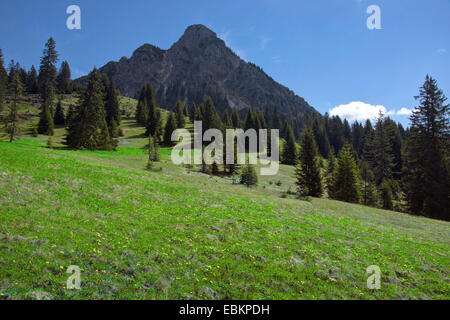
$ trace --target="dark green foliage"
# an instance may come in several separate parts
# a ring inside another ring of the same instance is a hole
[[[360,198],[359,185],[359,175],[358,170],[353,154],[350,144],[346,143],[340,152],[338,160],[333,176],[333,199],[339,200],[347,202],[358,203]]]
[[[420,94],[417,98],[419,102],[411,117],[411,128],[408,136],[406,154],[406,196],[410,212],[420,215],[424,215],[429,217],[450,220],[450,197],[449,192],[450,188],[449,175],[449,106],[446,102],[447,98],[438,87],[436,81],[427,75],[425,82],[420,89]]]
[[[146,84],[142,89],[139,98],[136,110],[136,114],[135,114],[137,122],[142,125],[147,125],[149,112],[147,100],[147,90],[148,86]]]
[[[281,163],[288,165],[296,165],[297,161],[297,146],[296,146],[294,134],[290,125],[286,123],[287,127],[287,139],[283,149],[282,159]]]
[[[65,116],[64,113],[64,109],[63,111],[61,100],[59,100],[55,111],[54,118],[54,124],[56,125],[65,126],[66,122]]]
[[[8,87],[8,77],[7,72],[4,65],[3,53],[1,49],[0,50],[0,112],[4,102]]]
[[[146,128],[146,134],[156,137],[159,141],[159,138],[162,134],[163,128],[161,111],[157,104],[154,92],[152,87],[149,83],[147,86],[145,99],[148,112]]]
[[[244,184],[249,187],[257,184],[258,180],[257,174],[255,169],[254,165],[248,164],[242,168],[241,177],[241,184]]]
[[[325,130],[320,124],[318,120],[319,119],[315,119],[312,130],[313,130],[314,135],[318,148],[320,155],[325,158],[329,155],[330,149],[330,145],[328,137]]]
[[[177,122],[174,113],[170,112],[167,120],[166,123],[164,131],[164,138],[163,140],[165,145],[168,146],[172,146],[174,143],[171,139],[173,131],[177,129]]]
[[[67,61],[63,61],[58,75],[57,78],[57,88],[59,93],[64,94],[69,94],[72,92],[71,77],[71,71],[69,65]]]
[[[150,136],[149,137],[149,151],[148,149],[149,157],[149,162],[159,162],[160,160],[160,156],[159,145],[154,137]]]
[[[110,82],[109,80],[105,89],[106,93],[105,98],[105,103],[106,121],[108,125],[111,137],[115,138],[119,136],[119,128],[121,119],[120,112],[119,94],[115,87],[114,81],[112,78]]]
[[[298,189],[300,194],[314,197],[318,197],[322,196],[323,192],[320,168],[317,157],[318,157],[318,151],[312,130],[306,129],[301,135],[299,163],[296,169],[296,176]]]
[[[336,161],[335,154],[333,150],[330,150],[330,152],[328,156],[328,161],[326,169],[326,186],[328,195],[330,198],[334,198],[334,189],[333,178],[334,172],[336,165]]]
[[[54,125],[50,102],[46,101],[44,103],[41,108],[40,119],[38,125],[38,133],[40,134],[52,136],[54,133]]]
[[[222,124],[221,125],[221,120],[214,106],[212,99],[208,97],[204,105],[204,111],[202,112],[203,130],[203,134],[205,133],[204,132],[210,129],[217,129],[221,130]]]
[[[17,133],[18,129],[19,116],[18,111],[17,103],[19,98],[23,91],[23,85],[17,72],[13,76],[9,85],[9,93],[13,96],[13,100],[9,107],[9,112],[6,121],[7,130],[10,134],[10,142],[13,142],[15,134]]]
[[[384,179],[381,184],[380,187],[380,192],[382,203],[382,205],[383,209],[392,210],[393,208],[392,193],[392,189],[388,180]]]
[[[231,116],[231,119],[233,128],[241,128],[242,126],[241,120],[238,113],[237,109],[233,109]]]
[[[38,82],[41,99],[44,103],[47,100],[51,102],[53,99],[55,94],[57,81],[57,74],[56,63],[58,59],[58,54],[56,51],[56,44],[52,37],[50,38],[45,45],[42,58],[41,59],[39,73]]]
[[[360,163],[361,190],[362,204],[369,206],[377,207],[377,196],[378,198],[374,176],[374,175],[370,168],[369,164],[365,160],[362,160]]]
[[[181,101],[178,101],[175,107],[175,116],[177,123],[177,128],[184,128],[185,126],[185,122],[184,107]]]
[[[75,110],[74,114],[69,116],[68,131],[66,139],[67,145],[76,149],[99,150],[114,150],[117,146],[117,141],[110,136],[108,126],[106,120],[106,115],[104,103],[104,95],[103,86],[100,79],[100,74],[96,68],[89,75],[87,88],[82,96],[79,104]]]
[[[33,64],[32,66],[29,73],[28,73],[26,85],[27,91],[30,94],[37,94],[39,90],[38,87],[38,79],[37,72]]]

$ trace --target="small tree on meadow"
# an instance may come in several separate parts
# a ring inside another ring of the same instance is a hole
[[[303,132],[301,139],[301,144],[299,162],[296,169],[296,176],[298,189],[300,194],[315,197],[320,197],[323,192],[320,168],[317,157],[318,157],[318,149],[316,145],[313,132],[309,129],[308,129]]]
[[[241,184],[245,184],[248,187],[252,186],[257,184],[258,180],[257,174],[254,165],[248,164],[247,165],[243,167],[241,175]]]
[[[347,202],[358,203],[360,199],[359,182],[359,174],[358,170],[353,154],[351,147],[349,143],[345,143],[345,144],[341,151],[340,151],[338,160],[333,176],[333,199],[339,200]]]

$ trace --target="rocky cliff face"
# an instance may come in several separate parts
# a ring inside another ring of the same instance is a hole
[[[186,104],[194,102],[198,104],[202,103],[210,95],[219,111],[228,108],[236,108],[240,110],[250,107],[264,108],[268,106],[269,108],[278,107],[281,113],[296,115],[316,112],[304,99],[296,95],[292,91],[276,82],[255,65],[244,61],[231,51],[215,33],[202,25],[194,25],[187,28],[183,36],[168,50],[162,50],[149,44],[145,44],[136,50],[130,58],[124,57],[117,62],[110,62],[99,69],[101,73],[105,73],[114,80],[122,95],[136,98],[144,84],[150,82],[155,90],[158,103],[165,108],[172,108],[179,99]]]

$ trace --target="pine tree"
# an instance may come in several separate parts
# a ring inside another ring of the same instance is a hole
[[[172,136],[173,131],[177,129],[177,123],[175,115],[171,112],[170,111],[168,118],[166,122],[164,133],[164,144],[167,146],[172,146],[174,143],[171,138]]]
[[[49,103],[48,99],[47,102],[46,100],[41,108],[40,119],[38,125],[38,133],[41,134],[51,136],[54,134],[54,124],[50,101]]]
[[[216,110],[212,100],[209,96],[204,105],[204,112],[202,112],[203,130],[203,134],[205,133],[204,132],[210,129],[221,129],[221,120]]]
[[[382,208],[388,210],[392,210],[393,208],[392,195],[392,189],[388,181],[389,180],[384,179],[381,184],[380,186],[380,190],[382,202]]]
[[[109,80],[106,89],[105,103],[106,121],[108,125],[111,137],[117,138],[119,135],[119,127],[121,119],[120,112],[119,94],[115,87],[115,84],[113,79]]]
[[[178,101],[176,104],[175,111],[175,115],[177,123],[177,128],[184,128],[185,126],[185,122],[184,109],[183,105],[181,101]]]
[[[294,134],[290,125],[286,123],[287,127],[287,140],[285,144],[284,145],[282,157],[282,163],[288,165],[296,165],[297,161],[297,154],[298,156],[297,149]]]
[[[65,126],[66,122],[64,112],[62,107],[61,98],[58,102],[55,112],[54,119],[54,124],[56,125]]]
[[[58,60],[58,54],[56,50],[56,44],[52,37],[50,38],[45,45],[42,58],[41,58],[39,74],[38,81],[39,88],[42,102],[45,103],[47,101],[51,103],[54,97],[55,93],[57,78],[57,74],[56,63]]]
[[[411,128],[408,136],[406,154],[406,196],[410,212],[420,215],[424,215],[429,217],[450,220],[450,211],[449,192],[450,188],[449,177],[449,127],[449,106],[446,102],[447,98],[438,87],[436,80],[427,75],[425,82],[420,89],[420,94],[417,98],[419,106],[415,108],[411,117]]]
[[[38,93],[38,79],[37,72],[33,64],[32,66],[29,73],[28,73],[26,85],[27,89],[27,92],[30,94],[34,94]]]
[[[350,144],[346,143],[340,151],[338,160],[333,176],[333,199],[339,200],[347,202],[358,203],[360,198],[359,185],[358,170],[353,154]]]
[[[69,65],[67,61],[63,61],[57,78],[57,85],[59,93],[64,94],[68,94],[72,92],[71,79],[71,71]]]
[[[141,91],[138,102],[136,110],[136,115],[135,113],[137,123],[143,125],[147,125],[148,119],[149,109],[148,111],[147,96],[147,85],[144,85]]]
[[[4,65],[3,53],[1,49],[0,50],[0,112],[2,108],[5,101],[6,94],[8,89],[8,77],[7,72]]]
[[[146,91],[146,103],[148,107],[147,126],[147,130],[145,134],[155,136],[157,137],[161,135],[162,131],[162,122],[161,111],[157,104],[155,95],[152,86],[148,83]]]
[[[233,109],[231,116],[231,120],[232,122],[233,128],[237,129],[242,127],[241,120],[238,113],[237,109]]]
[[[99,150],[114,150],[117,146],[117,140],[111,138],[106,120],[106,115],[104,103],[104,93],[99,71],[95,67],[88,77],[88,84],[86,90],[83,94],[80,102],[75,111],[74,115],[69,117],[70,121],[68,125],[66,140],[67,145],[76,149]]]
[[[329,199],[330,198],[334,198],[334,187],[333,178],[334,172],[336,165],[336,160],[334,150],[330,150],[328,157],[328,161],[326,169],[326,186]]]
[[[17,104],[19,98],[22,93],[23,89],[23,85],[20,79],[19,74],[15,73],[9,86],[9,90],[13,97],[13,100],[9,108],[9,113],[7,119],[7,125],[10,135],[10,142],[13,142],[16,133],[18,129],[18,125],[19,119]]]
[[[149,157],[148,161],[153,163],[154,162],[158,162],[160,161],[160,157],[159,146],[155,138],[151,136],[149,136],[149,148],[148,153],[149,151]]]
[[[318,155],[318,149],[315,142],[313,131],[307,128],[302,134],[301,138],[300,149],[299,164],[297,165],[296,172],[297,185],[299,189],[299,194],[315,197],[321,197],[323,193],[322,183],[319,164],[317,159]]]
[[[362,204],[369,206],[377,206],[377,192],[375,183],[374,179],[374,175],[370,168],[369,164],[365,160],[362,160],[360,163],[361,188]]]
[[[281,130],[282,128],[282,124],[280,116],[278,112],[278,108],[275,107],[273,112],[272,121],[272,127],[273,129],[277,129]]]
[[[252,186],[257,184],[258,180],[258,178],[254,165],[248,164],[244,166],[241,173],[241,184],[244,184],[248,187]]]

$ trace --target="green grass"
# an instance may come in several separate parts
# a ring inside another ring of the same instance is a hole
[[[161,149],[162,161],[154,164],[163,170],[148,171],[144,169],[147,163],[145,129],[136,125],[130,117],[122,120],[124,137],[120,138],[118,152],[68,151],[62,143],[66,129],[57,128],[53,140],[55,149],[46,148],[47,136],[31,137],[24,131],[15,143],[0,142],[0,299],[24,299],[32,297],[29,292],[45,292],[55,299],[379,299],[450,299],[449,223],[325,199],[314,199],[310,202],[300,201],[287,192],[295,190],[294,168],[282,165],[277,176],[259,177],[259,186],[252,188],[232,184],[232,178],[212,177],[199,173],[199,168],[190,169],[172,164],[169,149]],[[80,291],[66,289],[67,267],[77,264],[82,270],[82,286]],[[377,264],[382,270],[381,290],[369,290],[366,286],[366,267]],[[124,106],[131,105],[133,101],[125,101]]]
[[[118,152],[94,152],[46,149],[41,140],[28,138],[11,144],[0,142],[0,298],[27,299],[29,291],[45,291],[55,299],[377,299],[449,299],[449,227],[449,223],[322,199],[313,199],[311,203],[280,197],[290,183],[291,168],[282,166],[280,176],[284,180],[279,187],[266,177],[256,189],[233,185],[229,179],[213,178],[171,164],[169,150],[162,149],[162,172],[145,171],[146,157],[141,148],[119,148]],[[66,290],[66,268],[77,264],[82,270],[82,287],[80,291]],[[365,269],[371,265],[378,265],[382,271],[381,290],[367,290]]]

